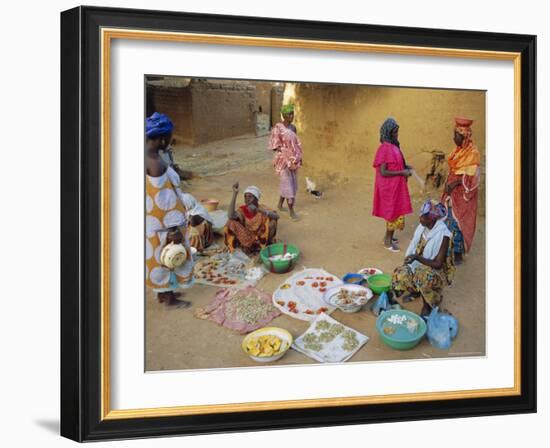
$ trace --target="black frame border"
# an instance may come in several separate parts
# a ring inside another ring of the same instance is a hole
[[[294,20],[96,7],[78,7],[61,13],[61,355],[61,435],[76,441],[83,441],[309,427],[536,412],[536,353],[537,241],[536,230],[536,36],[526,35]],[[100,31],[102,27],[297,39],[371,43],[426,47],[453,48],[521,53],[521,343],[521,395],[516,396],[317,408],[112,420],[101,420],[100,332],[101,328],[101,268],[100,235],[101,227],[100,132],[101,77]]]

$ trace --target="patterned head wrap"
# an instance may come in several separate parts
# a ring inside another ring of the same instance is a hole
[[[286,104],[281,107],[281,114],[284,115],[294,112],[295,108],[296,107],[292,104]]]
[[[249,186],[244,190],[244,194],[248,193],[251,194],[259,200],[260,200],[261,195],[261,191],[258,187],[254,186]]]
[[[455,131],[464,137],[464,140],[461,147],[465,147],[471,141],[472,131],[471,127],[473,120],[465,118],[457,117],[455,119]]]
[[[163,135],[167,135],[171,133],[174,127],[173,123],[167,115],[158,112],[154,112],[151,116],[146,118],[146,136],[149,138],[155,138]]]
[[[388,142],[393,144],[399,147],[399,142],[393,138],[392,134],[395,128],[399,128],[399,126],[395,119],[390,117],[385,120],[382,125],[380,129],[380,143]]]
[[[446,216],[447,212],[446,208],[440,201],[439,203],[428,198],[423,204],[419,216],[423,216],[427,215],[437,220],[442,218]]]

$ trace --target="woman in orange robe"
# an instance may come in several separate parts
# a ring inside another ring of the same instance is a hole
[[[476,227],[479,178],[480,154],[472,139],[472,131],[471,127],[473,120],[462,118],[455,118],[454,140],[456,147],[448,157],[449,173],[442,198],[448,209],[447,225],[453,234],[453,245],[456,264],[460,264],[464,253],[469,252],[471,249]]]

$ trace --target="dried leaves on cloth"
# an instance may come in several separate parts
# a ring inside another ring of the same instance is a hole
[[[353,329],[342,324],[334,319],[323,313],[316,317],[306,332],[304,333],[295,340],[292,346],[295,350],[308,356],[320,362],[344,362],[351,358],[362,346],[368,342],[369,337],[360,333]]]
[[[231,288],[226,288],[218,290],[213,299],[205,308],[198,308],[195,312],[195,317],[210,320],[218,324],[242,334],[248,333],[262,327],[281,314],[279,310],[272,305],[271,295],[252,286],[241,289]]]

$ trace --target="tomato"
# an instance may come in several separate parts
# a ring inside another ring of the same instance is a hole
[[[326,290],[326,288],[319,288],[320,293],[321,292],[325,292]]]
[[[304,312],[309,315],[311,315],[315,313],[311,310],[309,309]]]
[[[322,282],[320,282],[320,286],[322,287],[326,287],[327,283],[324,281]]]
[[[311,285],[312,287],[317,288],[319,285],[319,283],[317,282],[313,282]]]

